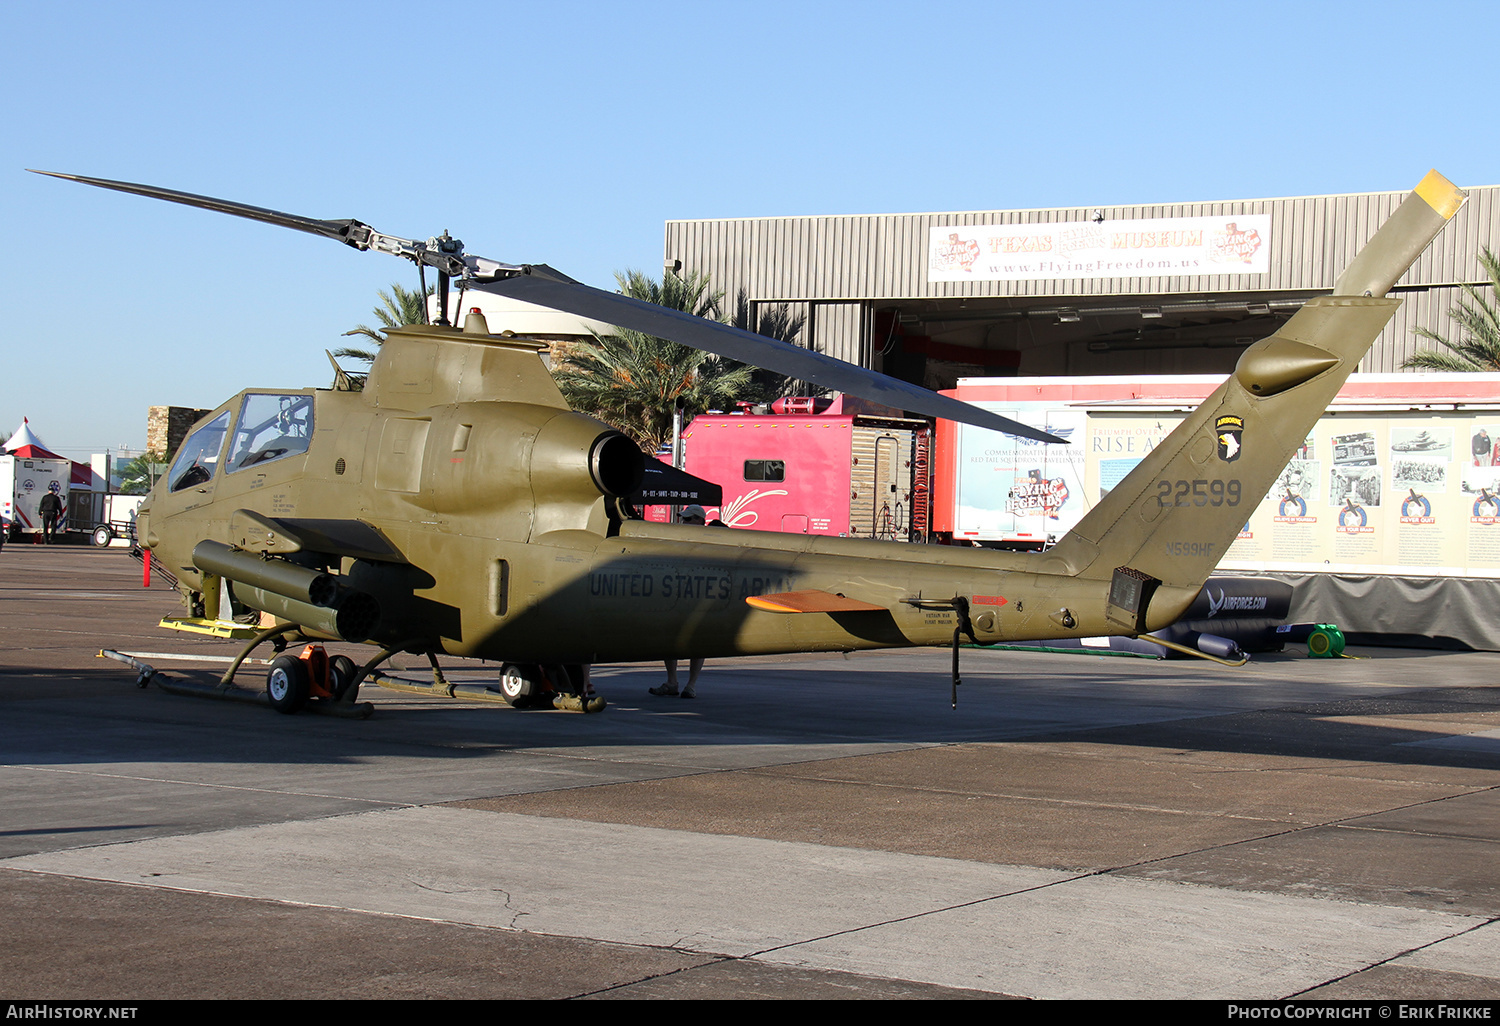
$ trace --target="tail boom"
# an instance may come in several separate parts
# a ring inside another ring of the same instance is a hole
[[[1222,558],[1245,523],[1398,308],[1401,300],[1383,298],[1453,215],[1466,195],[1434,171],[1408,196],[1340,277],[1333,294],[1308,301],[1278,332],[1245,350],[1230,378],[1176,428],[1043,559],[1044,572],[1107,582],[1120,567],[1162,584],[1150,609],[1150,623],[1170,623]]]

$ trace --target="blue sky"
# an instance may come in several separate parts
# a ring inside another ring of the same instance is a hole
[[[1493,3],[987,3],[621,3],[463,4],[268,2],[224,8],[186,3],[0,4],[1,215],[10,244],[0,248],[1,432],[28,416],[46,442],[73,457],[143,441],[147,405],[214,406],[241,388],[327,385],[326,349],[370,315],[379,288],[416,282],[410,265],[281,229],[25,174],[25,166],[154,184],[320,217],[356,217],[390,234],[422,238],[448,229],[473,252],[509,262],[545,262],[600,287],[626,266],[659,272],[665,219],[1099,205],[1407,189],[1434,165],[1462,186],[1500,183],[1500,139],[1493,130],[1493,61],[1500,35]]]

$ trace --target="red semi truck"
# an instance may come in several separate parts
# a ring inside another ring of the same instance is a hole
[[[898,411],[840,395],[832,399],[791,398],[779,400],[765,413],[704,414],[695,418],[684,433],[686,472],[723,487],[724,504],[707,510],[708,520],[722,520],[728,527],[821,535],[909,540],[925,540],[930,520],[931,433],[925,421],[903,418]],[[654,506],[647,509],[648,519],[666,520],[671,507]]]

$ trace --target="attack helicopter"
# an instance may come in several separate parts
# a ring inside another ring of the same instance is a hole
[[[424,242],[385,235],[356,220],[321,220],[145,185],[59,174],[55,177],[255,219],[409,259],[439,273],[439,323],[391,329],[362,389],[249,389],[198,421],[138,514],[138,536],[153,563],[171,572],[188,607],[212,620],[226,595],[234,613],[258,611],[276,619],[244,648],[296,636],[372,644],[380,650],[361,668],[345,657],[329,671],[327,697],[349,703],[363,678],[398,652],[445,655],[500,661],[498,691],[513,705],[533,704],[554,693],[586,709],[586,666],[597,662],[952,645],[955,701],[960,637],[978,644],[1154,632],[1178,619],[1401,302],[1386,295],[1462,204],[1466,194],[1433,170],[1407,197],[1339,277],[1331,294],[1311,299],[1276,332],[1245,350],[1230,377],[1050,549],[1037,554],[648,523],[625,502],[642,480],[644,456],[624,434],[568,408],[540,358],[542,343],[490,333],[481,316],[448,323],[449,282],[634,329],[925,415],[945,417],[1045,442],[1059,440],[1034,428],[820,354],[581,284],[545,265],[507,264],[468,254],[447,234]],[[297,659],[274,659],[267,686],[272,706],[293,712],[320,690]]]

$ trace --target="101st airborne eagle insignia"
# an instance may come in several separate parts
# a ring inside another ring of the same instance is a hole
[[[1215,426],[1219,458],[1226,462],[1232,462],[1238,459],[1242,451],[1243,417],[1227,415],[1217,418]]]

